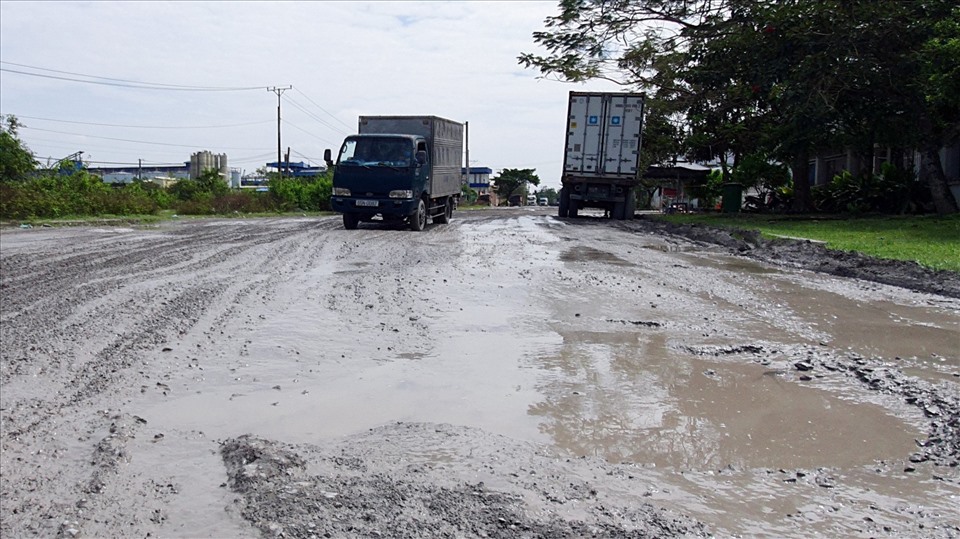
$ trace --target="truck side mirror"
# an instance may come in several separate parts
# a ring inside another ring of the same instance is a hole
[[[426,152],[422,150],[420,150],[416,152],[416,160],[418,164],[422,165],[426,163]]]
[[[324,150],[324,160],[328,168],[332,168],[333,166],[331,150],[329,148]]]

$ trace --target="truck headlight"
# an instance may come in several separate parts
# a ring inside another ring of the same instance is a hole
[[[333,187],[332,194],[335,196],[344,196],[348,197],[352,195],[349,189],[340,187]]]
[[[389,198],[409,199],[413,199],[413,190],[394,190],[389,192]]]

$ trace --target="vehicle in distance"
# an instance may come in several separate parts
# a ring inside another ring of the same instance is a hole
[[[614,219],[633,219],[636,205],[636,189],[639,183],[638,170],[641,146],[641,136],[644,108],[644,95],[631,93],[600,93],[570,92],[568,102],[566,144],[559,207],[559,217],[577,217],[579,210],[586,208],[598,208]]]

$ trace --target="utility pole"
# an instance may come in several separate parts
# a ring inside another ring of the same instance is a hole
[[[279,177],[282,178],[281,153],[281,96],[284,91],[292,89],[292,84],[285,87],[268,87],[266,91],[275,93],[278,97],[277,116],[277,168]]]

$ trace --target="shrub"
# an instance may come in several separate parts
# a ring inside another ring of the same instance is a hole
[[[904,170],[885,163],[879,174],[865,173],[855,175],[845,171],[835,176],[830,183],[815,187],[812,192],[816,206],[821,211],[838,213],[839,212],[860,213],[875,212],[892,214],[917,213],[925,203],[925,193],[913,172]]]
[[[330,199],[332,191],[332,177],[329,173],[313,178],[295,178],[271,179],[269,184],[270,192],[278,209],[282,211],[302,210],[309,211],[322,211],[330,209]]]

